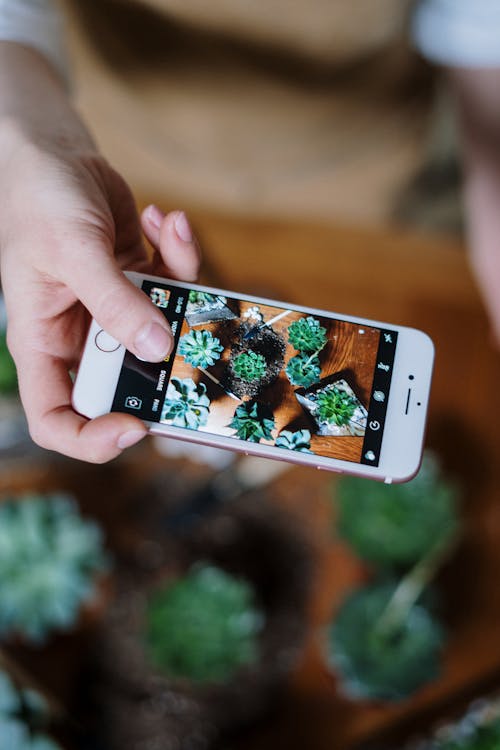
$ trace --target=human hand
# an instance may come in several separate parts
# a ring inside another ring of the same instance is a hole
[[[0,154],[10,156],[1,160],[0,185],[3,198],[0,207],[1,276],[8,317],[7,341],[18,371],[19,389],[33,439],[43,447],[83,460],[100,463],[110,460],[148,433],[143,423],[131,415],[113,413],[89,421],[73,411],[71,404],[71,371],[77,367],[91,317],[132,352],[149,361],[162,361],[172,347],[172,335],[164,317],[143,292],[130,283],[122,273],[122,268],[191,281],[198,276],[199,250],[184,214],[179,211],[164,216],[156,206],[149,206],[139,219],[130,190],[124,181],[93,148],[77,144],[39,142],[16,131],[0,137]],[[149,260],[142,239],[142,230],[156,251]]]

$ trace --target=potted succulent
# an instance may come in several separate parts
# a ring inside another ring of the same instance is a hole
[[[146,561],[142,555],[122,558],[118,572],[117,595],[102,626],[95,655],[96,671],[93,686],[96,715],[96,731],[111,750],[135,744],[207,748],[271,708],[298,659],[306,630],[306,607],[311,557],[302,531],[289,516],[273,508],[260,496],[232,499],[186,527],[173,531],[169,521],[172,499],[155,481],[144,490],[149,502],[142,533],[147,534],[139,549],[157,550]]]
[[[436,574],[453,549],[459,530],[457,505],[458,493],[456,486],[443,476],[435,459],[427,453],[420,472],[412,482],[400,485],[385,485],[352,477],[340,480],[336,492],[337,512],[336,527],[339,534],[368,565],[371,578],[367,585],[348,596],[328,628],[328,660],[338,675],[344,690],[351,698],[373,700],[401,700],[437,676],[439,671],[440,656],[445,642],[444,629],[434,612],[438,596],[430,587]]]
[[[275,382],[284,366],[284,355],[286,347],[284,337],[269,324],[255,326],[245,320],[237,329],[232,345],[224,381],[227,388],[230,392],[241,398],[245,397],[254,398],[259,395],[264,388]]]
[[[306,388],[297,389],[295,395],[300,404],[309,415],[315,427],[315,432],[320,435],[332,436],[347,435],[363,435],[366,429],[367,415],[367,410],[356,396],[353,390],[344,378],[339,379],[336,374],[323,378],[317,383]]]
[[[104,552],[101,532],[96,524],[81,517],[74,501],[66,495],[40,495],[6,496],[0,501],[0,641],[10,644],[22,643],[40,647],[53,634],[74,628],[85,608],[96,602],[102,594],[98,584],[108,569],[108,561]]]

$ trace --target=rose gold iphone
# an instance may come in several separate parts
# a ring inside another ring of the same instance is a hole
[[[147,294],[169,321],[175,340],[174,349],[163,363],[150,363],[138,360],[93,320],[74,387],[73,404],[76,411],[91,418],[113,411],[131,413],[145,422],[152,433],[339,472],[355,474],[389,482],[408,480],[417,472],[421,459],[435,347],[427,335],[417,330],[246,295],[129,272],[128,277]]]

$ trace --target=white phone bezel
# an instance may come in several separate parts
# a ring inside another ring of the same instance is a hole
[[[312,466],[321,469],[347,473],[392,482],[404,481],[412,477],[419,468],[423,444],[434,357],[434,346],[428,335],[416,329],[363,318],[355,317],[300,305],[293,305],[293,309],[308,314],[319,315],[384,329],[389,328],[399,332],[378,467],[349,461],[290,451],[259,443],[247,443],[234,438],[210,434],[153,422],[146,422],[150,433],[238,451],[248,454]],[[89,332],[73,392],[73,406],[77,412],[92,419],[110,411],[126,349],[121,344],[114,351],[101,351],[96,344],[96,337],[102,329],[93,319]],[[144,279],[177,285],[182,288],[199,290],[263,304],[286,307],[288,303],[200,285],[129,272],[127,276],[139,288]]]

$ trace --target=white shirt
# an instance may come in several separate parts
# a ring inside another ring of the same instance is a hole
[[[0,40],[20,42],[38,50],[54,65],[66,81],[68,80],[68,63],[65,46],[62,15],[55,0],[0,0]]]
[[[421,0],[416,4],[412,19],[412,36],[417,47],[425,57],[437,63],[453,66],[476,67],[500,67],[500,0]],[[55,0],[0,0],[0,40],[17,41],[32,46],[44,54],[67,79],[68,74],[61,17]]]

